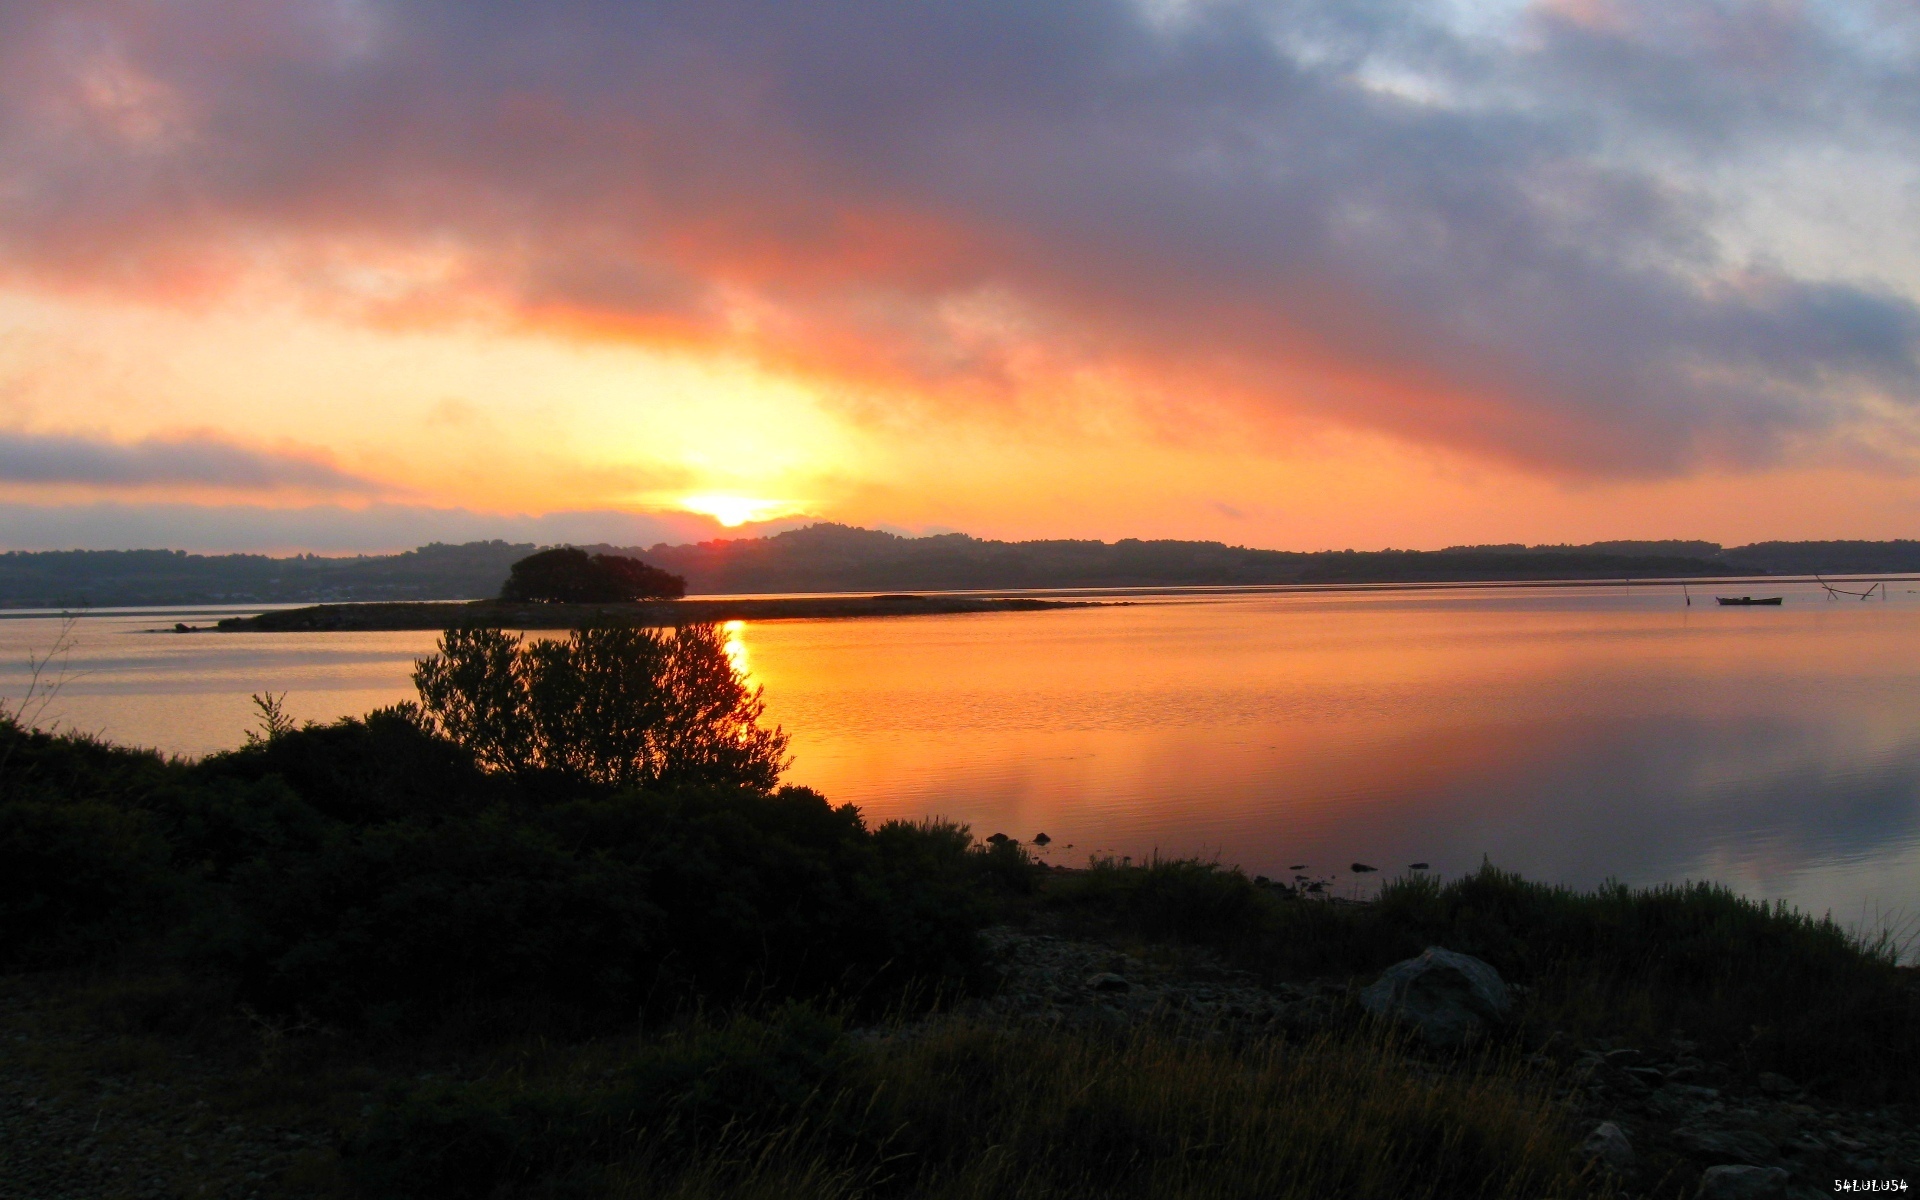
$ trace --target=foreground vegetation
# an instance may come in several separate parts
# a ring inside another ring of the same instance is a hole
[[[1705,882],[1640,889],[1612,885],[1586,892],[1534,883],[1490,866],[1448,884],[1419,875],[1390,881],[1370,905],[1304,903],[1215,864],[1166,860],[1135,868],[1103,862],[1051,889],[1050,902],[1089,925],[1208,945],[1269,978],[1359,977],[1437,944],[1478,957],[1532,989],[1522,1020],[1536,1039],[1557,1031],[1643,1044],[1680,1032],[1711,1057],[1739,1063],[1750,1072],[1774,1071],[1828,1093],[1866,1100],[1920,1099],[1920,998],[1913,969],[1899,968],[1901,945],[1884,929],[1864,939],[1826,918],[1743,898],[1724,887]]]
[[[1743,1073],[1778,1072],[1828,1095],[1886,1102],[1920,1100],[1920,997],[1889,945],[1709,886],[1576,893],[1486,869],[1458,881],[1394,880],[1373,904],[1326,903],[1212,864],[1176,861],[1047,872],[1012,844],[976,845],[962,826],[865,822],[856,810],[777,783],[783,747],[710,628],[666,634],[614,628],[533,644],[491,631],[452,633],[417,672],[421,703],[298,729],[263,697],[263,730],[240,749],[189,762],[0,720],[0,991],[42,1014],[22,1059],[40,1079],[167,1071],[188,1051],[223,1064],[235,1101],[325,1130],[326,1145],[280,1181],[288,1193],[375,1196],[1510,1196],[1603,1194],[1611,1185],[1570,1153],[1578,1137],[1535,1050],[1566,1034],[1625,1046],[1682,1034]],[[1525,990],[1518,1020],[1464,1058],[1424,1054],[1352,1012],[1311,1036],[1200,1036],[1181,1026],[1045,1029],[998,1022],[963,1002],[995,987],[979,930],[1011,922],[1135,943],[1201,947],[1268,980],[1359,981],[1432,943],[1483,957]]]

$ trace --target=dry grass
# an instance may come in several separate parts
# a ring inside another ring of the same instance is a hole
[[[1048,1200],[1089,1197],[1219,1200],[1240,1197],[1506,1198],[1605,1195],[1602,1183],[1579,1172],[1565,1110],[1508,1056],[1433,1071],[1387,1036],[1325,1037],[1303,1043],[1268,1040],[1229,1045],[1142,1028],[1124,1036],[1021,1029],[956,1019],[903,1030],[879,1042],[844,1043],[796,1101],[775,1099],[786,1079],[767,1089],[760,1105],[732,1103],[723,1119],[702,1119],[690,1109],[643,1117],[590,1090],[600,1071],[567,1070],[478,1089],[470,1120],[444,1095],[432,1120],[396,1128],[384,1145],[420,1153],[422,1137],[443,1136],[450,1154],[500,1142],[502,1114],[521,1113],[501,1195],[609,1195],[627,1200],[696,1200],[758,1196],[818,1200],[890,1197],[936,1200]],[[783,1036],[774,1025],[740,1022],[706,1036],[766,1044]],[[452,1195],[431,1185],[433,1163],[416,1159],[412,1169],[382,1175],[422,1185],[394,1195]],[[558,1143],[538,1149],[541,1130],[554,1130]]]

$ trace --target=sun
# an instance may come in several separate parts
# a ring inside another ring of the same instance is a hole
[[[800,510],[793,502],[739,496],[730,494],[713,493],[684,497],[678,501],[678,506],[684,510],[711,516],[724,526],[735,527],[750,522],[767,520],[796,513]]]

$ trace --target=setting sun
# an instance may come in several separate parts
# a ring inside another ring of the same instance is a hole
[[[681,498],[678,502],[679,507],[688,512],[711,516],[725,526],[734,527],[753,521],[762,521],[795,514],[802,509],[791,501],[761,499],[724,494],[703,494]]]

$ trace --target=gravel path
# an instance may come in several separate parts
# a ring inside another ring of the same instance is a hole
[[[332,1156],[328,1131],[250,1123],[231,1101],[234,1070],[200,1059],[165,1037],[108,1034],[63,1028],[50,999],[24,989],[0,997],[0,1200],[247,1199],[306,1193],[299,1185],[303,1174],[322,1174]]]

